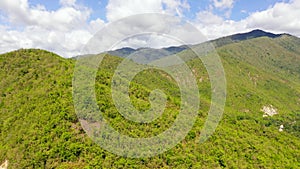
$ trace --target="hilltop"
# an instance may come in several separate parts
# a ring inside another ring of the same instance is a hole
[[[216,47],[220,47],[225,45],[242,41],[258,38],[262,37],[266,37],[272,39],[279,38],[283,36],[291,36],[293,35],[285,34],[276,34],[268,32],[261,30],[257,29],[249,32],[244,33],[240,33],[231,35],[224,37],[219,38],[211,41]]]

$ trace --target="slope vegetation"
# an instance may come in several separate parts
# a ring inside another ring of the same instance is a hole
[[[201,106],[194,126],[185,139],[172,149],[156,157],[135,159],[117,156],[103,149],[97,145],[87,136],[82,128],[74,111],[72,96],[72,77],[76,60],[62,58],[47,51],[31,49],[14,51],[0,56],[0,161],[9,160],[10,168],[159,168],[300,168],[300,162],[300,75],[300,46],[299,39],[288,35],[284,35],[276,38],[261,37],[245,40],[220,46],[217,50],[222,60],[226,74],[227,84],[227,99],[223,117],[215,133],[204,144],[199,144],[199,136],[203,125],[206,119],[211,97],[210,81],[205,68],[199,59],[193,57],[188,49],[177,54],[183,57],[189,57],[187,63],[197,79],[201,100]],[[168,98],[167,107],[161,117],[151,123],[140,124],[129,121],[119,114],[112,100],[110,87],[113,74],[118,65],[124,59],[114,56],[107,55],[101,64],[96,79],[96,92],[97,102],[101,110],[112,126],[122,133],[134,137],[149,137],[154,136],[169,128],[177,117],[180,106],[180,97],[179,89],[174,79],[164,72],[154,69],[150,69],[142,72],[135,77],[130,86],[130,97],[133,105],[140,110],[146,110],[150,107],[149,94],[152,90],[159,88],[165,92]],[[279,112],[271,117],[263,117],[262,107],[271,105]],[[285,126],[283,132],[278,131],[281,125]]]

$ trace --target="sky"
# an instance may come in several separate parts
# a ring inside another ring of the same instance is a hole
[[[288,33],[300,37],[300,0],[209,0],[0,0],[0,53],[3,53],[22,48],[38,48],[48,50],[67,58],[83,54],[82,49],[95,34],[108,25],[125,17],[137,14],[150,13],[162,13],[177,17],[191,24],[195,27],[209,40],[237,33],[247,32],[256,29],[260,29],[274,33]],[[134,37],[129,40],[120,43],[117,47],[123,47],[127,46],[135,48],[140,47],[154,47],[158,48],[167,46],[178,45],[173,41],[152,36],[147,38],[143,37]],[[195,37],[186,38],[187,43],[195,43]],[[130,26],[139,27],[140,22],[132,22]],[[126,26],[119,26],[120,32],[127,27]],[[162,24],[161,29],[166,29],[167,24]]]

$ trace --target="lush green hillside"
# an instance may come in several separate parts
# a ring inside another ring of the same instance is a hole
[[[225,70],[227,82],[227,99],[223,118],[213,136],[205,143],[199,144],[199,136],[208,112],[210,100],[210,87],[209,78],[203,65],[199,59],[189,59],[187,63],[197,78],[201,97],[201,107],[194,126],[185,139],[172,149],[160,155],[154,157],[137,159],[120,157],[109,152],[96,145],[83,131],[74,111],[72,96],[72,77],[76,60],[62,58],[54,54],[40,50],[20,50],[0,55],[0,147],[0,163],[8,158],[11,168],[155,168],[300,168],[300,162],[300,67],[300,48],[299,39],[288,36],[282,36],[274,39],[263,37],[228,44],[218,48]],[[111,80],[115,69],[122,59],[114,56],[105,56],[96,78],[97,103],[112,126],[122,133],[134,137],[147,137],[156,135],[169,128],[177,116],[180,106],[179,89],[175,81],[165,73],[159,70],[153,69],[142,72],[135,77],[130,86],[130,97],[134,106],[140,110],[146,110],[149,106],[148,94],[158,87],[164,91],[168,97],[166,110],[162,116],[150,124],[139,124],[127,120],[118,113],[112,101],[110,90]],[[263,117],[262,107],[273,105],[279,113],[271,117]],[[187,56],[191,52],[187,50],[180,53],[182,57]],[[283,132],[278,131],[280,125],[284,125]]]

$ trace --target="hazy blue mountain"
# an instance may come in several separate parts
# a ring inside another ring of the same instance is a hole
[[[244,33],[240,33],[224,37],[213,40],[211,42],[217,47],[223,46],[228,44],[237,42],[246,40],[251,39],[262,37],[277,38],[283,35],[286,35],[291,36],[287,34],[276,34],[268,32],[266,32],[262,30],[257,29],[249,32]]]
[[[180,46],[173,46],[159,49],[151,48],[141,48],[135,49],[127,47],[122,48],[112,51],[105,52],[107,53],[114,56],[117,56],[125,58],[127,57],[133,60],[138,63],[142,63],[145,64],[158,59],[171,55],[178,53],[186,49],[188,49],[188,46],[184,45]]]
[[[284,35],[287,36],[292,37],[291,35],[287,34],[276,34],[257,29],[249,32],[236,34],[220,38],[199,44],[195,45],[190,45],[174,46],[159,49],[149,48],[141,48],[135,49],[128,47],[121,48],[116,50],[106,52],[109,54],[115,56],[124,57],[122,58],[128,57],[138,63],[141,63],[146,64],[165,57],[179,53],[187,49],[189,49],[189,46],[192,47],[198,47],[207,48],[207,45],[211,44],[212,45],[217,48],[225,45],[242,41],[262,37],[266,37],[271,38],[273,39],[278,38]],[[290,48],[291,44],[287,46]]]

